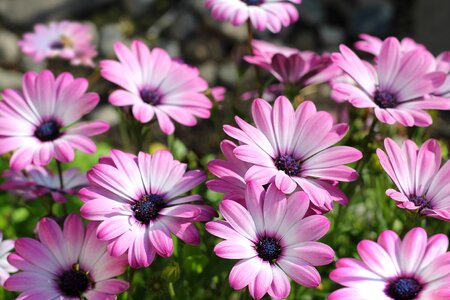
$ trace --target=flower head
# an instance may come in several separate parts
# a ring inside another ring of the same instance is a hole
[[[253,27],[260,31],[267,29],[274,33],[279,32],[284,27],[286,27],[298,20],[298,12],[296,8],[293,4],[300,4],[302,0],[206,0],[205,4],[207,8],[211,9],[213,18],[223,21],[228,20],[235,26],[241,25],[249,19]]]
[[[431,116],[425,112],[425,109],[450,109],[450,99],[437,99],[428,96],[443,84],[446,78],[446,74],[442,72],[430,72],[430,64],[434,59],[428,52],[418,48],[408,52],[403,51],[398,40],[392,37],[385,40],[382,44],[376,67],[359,59],[354,52],[344,45],[340,47],[341,53],[334,53],[331,58],[345,72],[355,80],[358,86],[347,83],[337,83],[333,85],[333,89],[346,96],[347,100],[354,106],[360,108],[373,108],[376,116],[383,123],[393,124],[397,122],[405,126],[429,126],[432,122]]]
[[[89,223],[85,229],[79,216],[73,214],[66,217],[63,230],[53,219],[45,218],[38,223],[37,232],[39,240],[28,238],[19,238],[15,244],[15,252],[8,257],[10,264],[23,271],[11,276],[5,283],[5,289],[21,292],[19,299],[115,299],[115,295],[128,289],[129,284],[125,281],[113,278],[124,272],[127,266],[126,257],[110,257],[106,251],[106,243],[97,239],[95,235],[96,228],[98,224],[94,222]]]
[[[362,51],[369,53],[377,57],[379,56],[384,41],[376,37],[372,36],[368,34],[360,34],[359,36],[362,40],[355,42],[355,48]],[[400,47],[402,52],[404,53],[415,50],[420,50],[427,51],[425,46],[421,44],[416,43],[413,39],[407,37],[400,40]]]
[[[313,102],[305,101],[294,111],[293,107],[287,98],[280,96],[275,102],[273,108],[265,101],[257,98],[252,104],[252,113],[256,128],[240,118],[235,116],[239,129],[228,125],[224,125],[224,131],[230,136],[238,140],[241,144],[232,151],[236,158],[252,165],[244,176],[246,181],[258,180],[260,184],[267,184],[273,182],[283,192],[289,194],[300,188],[306,192],[315,206],[328,210],[332,209],[332,202],[335,200],[346,203],[347,199],[339,189],[328,181],[354,181],[358,175],[352,168],[343,165],[358,160],[362,157],[361,152],[351,147],[343,146],[332,146],[343,138],[349,127],[345,124],[333,124],[332,116],[326,112],[317,112]]]
[[[85,78],[74,79],[70,73],[61,73],[56,79],[50,71],[46,70],[40,73],[28,72],[23,76],[22,91],[7,89],[2,92],[3,99],[0,103],[0,155],[16,149],[10,160],[11,169],[20,170],[31,164],[42,166],[49,164],[53,157],[62,162],[72,161],[74,157],[74,148],[86,153],[92,153],[96,151],[96,145],[88,137],[100,134],[108,130],[110,125],[103,121],[93,121],[76,123],[80,118],[93,110],[99,101],[99,96],[95,93],[86,93],[88,82]]]
[[[64,21],[59,22],[52,22],[47,25],[40,24],[35,25],[34,32],[24,34],[23,39],[18,43],[25,54],[31,57],[38,63],[47,58],[59,57],[68,60],[74,65],[81,65],[94,66],[92,59],[98,54],[92,42],[92,31],[90,26],[78,22]]]
[[[381,165],[396,185],[399,191],[392,189],[386,191],[387,195],[397,202],[398,207],[416,211],[422,215],[450,221],[450,186],[448,182],[450,174],[450,162],[447,162],[440,168],[442,158],[439,143],[435,140],[431,139],[424,143],[420,148],[411,140],[406,140],[400,148],[393,140],[386,138],[384,142],[386,153],[380,149],[376,149]]]
[[[279,46],[260,40],[252,40],[253,52],[253,56],[249,56],[243,57],[246,61],[269,71],[276,79],[285,84],[294,84],[303,87],[309,85],[322,83],[328,81],[341,73],[340,68],[333,64],[328,53],[320,55],[310,51],[300,51],[297,49]]]
[[[66,194],[72,195],[76,195],[80,188],[87,185],[87,179],[85,174],[74,168],[67,170],[62,173],[63,183],[63,189],[61,189],[59,176],[42,167],[30,165],[23,171],[18,171],[10,170],[4,171],[3,175],[6,179],[5,183],[0,184],[0,189],[8,190],[16,194],[22,195],[25,199],[29,200],[37,198],[47,194],[51,195],[54,201],[62,203],[67,201]]]
[[[229,278],[230,286],[237,290],[248,286],[253,299],[261,299],[266,293],[277,299],[284,299],[290,294],[289,278],[306,287],[316,287],[321,283],[321,278],[315,266],[326,265],[333,261],[334,251],[326,245],[317,241],[329,230],[329,221],[323,216],[317,215],[304,217],[309,205],[308,197],[303,191],[292,194],[289,198],[278,190],[272,183],[266,192],[258,183],[250,182],[245,196],[246,208],[235,201],[223,200],[220,205],[220,211],[226,221],[215,221],[205,224],[208,232],[225,240],[216,245],[214,252],[220,257],[227,259],[237,259],[241,260],[232,268]]]
[[[131,266],[135,268],[151,265],[156,253],[167,258],[172,255],[173,250],[172,233],[185,242],[196,246],[200,241],[200,236],[193,222],[210,220],[216,213],[211,207],[204,205],[191,203],[201,201],[201,197],[197,195],[183,195],[205,180],[205,174],[200,171],[186,171],[187,166],[174,159],[171,153],[165,150],[159,151],[152,155],[141,152],[136,156],[112,149],[111,156],[102,158],[99,163],[87,174],[91,186],[80,190],[81,198],[85,203],[81,209],[81,215],[87,219],[102,221],[97,231],[98,238],[108,242],[108,249],[111,255],[120,256],[128,250],[128,260]]]
[[[447,252],[448,244],[448,238],[443,234],[438,234],[428,238],[425,230],[421,228],[414,228],[407,233],[402,241],[394,231],[387,230],[380,234],[377,242],[366,240],[359,242],[357,249],[361,259],[345,258],[339,259],[336,264],[336,269],[331,272],[330,279],[346,287],[333,292],[327,300],[360,299],[379,299],[408,300],[431,299],[448,299],[440,296],[449,295],[448,284],[450,277],[450,252]]]
[[[10,277],[10,273],[16,272],[17,268],[13,266],[8,262],[7,258],[14,247],[14,243],[16,243],[12,240],[3,240],[3,232],[0,232],[0,286],[3,286],[5,281]]]
[[[103,60],[100,64],[102,76],[123,88],[112,93],[109,98],[110,103],[117,106],[132,106],[133,116],[142,123],[146,123],[152,120],[156,114],[161,130],[166,134],[172,134],[175,129],[172,119],[185,126],[193,126],[197,124],[196,117],[205,119],[210,117],[211,102],[204,94],[208,87],[207,82],[199,76],[198,69],[176,61],[170,57],[163,49],[155,48],[151,51],[143,42],[134,40],[130,49],[120,42],[114,44],[115,52],[120,62],[109,60]]]

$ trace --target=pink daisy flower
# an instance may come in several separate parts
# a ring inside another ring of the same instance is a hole
[[[289,277],[297,283],[310,288],[317,287],[321,281],[320,275],[314,266],[326,265],[333,261],[334,251],[328,246],[317,241],[326,234],[330,225],[326,217],[318,215],[304,217],[309,205],[308,196],[303,192],[298,192],[293,194],[288,198],[271,184],[266,192],[258,183],[250,182],[245,196],[246,208],[234,201],[223,200],[220,205],[220,211],[226,221],[214,221],[206,224],[206,231],[225,240],[216,245],[214,251],[220,258],[241,260],[233,268],[230,273],[229,282],[232,288],[238,290],[248,286],[250,293],[254,299],[261,299],[267,292],[272,298],[281,299],[288,297],[290,290]]]
[[[394,231],[387,230],[380,234],[377,242],[366,240],[359,242],[357,249],[361,259],[345,258],[339,259],[336,264],[336,269],[331,272],[330,279],[346,287],[338,290],[329,295],[328,300],[360,299],[375,300],[411,300],[428,299],[432,300],[449,299],[441,296],[450,295],[448,285],[450,281],[450,252],[447,252],[448,244],[448,238],[443,234],[438,234],[428,238],[425,230],[421,228],[414,228],[407,233],[402,241]]]
[[[334,62],[356,81],[359,87],[346,83],[337,83],[333,85],[333,89],[347,96],[348,101],[354,106],[360,108],[373,108],[377,119],[384,123],[393,124],[397,122],[405,126],[419,126],[424,127],[429,126],[432,122],[431,116],[425,112],[425,109],[437,109],[446,110],[450,109],[450,99],[445,100],[427,97],[444,83],[447,74],[440,72],[429,72],[429,66],[430,60],[428,52],[419,49],[403,52],[398,40],[391,37],[383,42],[377,61],[376,68],[366,62],[361,61],[354,52],[344,45],[340,47],[341,53],[335,53],[331,56]]]
[[[10,273],[16,272],[18,270],[8,262],[7,258],[14,247],[14,241],[12,240],[3,240],[3,232],[0,231],[0,286],[3,286],[5,281],[10,277]]]
[[[244,59],[250,63],[258,66],[269,71],[276,79],[285,84],[290,84],[299,85],[303,87],[309,85],[323,83],[333,78],[342,73],[339,67],[333,64],[328,53],[320,55],[310,51],[300,51],[297,49],[279,46],[260,40],[252,40],[253,52],[253,56],[245,56]]]
[[[62,173],[64,187],[61,190],[60,180],[58,174],[54,174],[50,171],[42,167],[30,165],[22,171],[18,171],[8,170],[3,172],[3,177],[7,179],[4,183],[0,184],[0,189],[4,190],[8,190],[16,194],[21,195],[27,200],[35,199],[44,195],[50,194],[55,202],[63,203],[67,201],[66,195],[76,195],[81,187],[86,186],[88,182],[85,173],[80,173],[78,169],[74,168],[67,170]]]
[[[19,299],[39,300],[46,299],[116,299],[116,295],[128,289],[129,285],[126,281],[113,279],[124,272],[127,266],[126,257],[110,257],[106,251],[106,244],[96,238],[95,234],[97,223],[88,223],[86,231],[79,216],[72,214],[65,218],[63,231],[53,219],[44,218],[38,223],[37,230],[39,241],[31,238],[19,238],[15,244],[15,252],[8,257],[8,261],[14,266],[23,271],[12,275],[5,283],[5,289],[21,292]]]
[[[70,61],[72,65],[79,65],[94,66],[93,59],[97,54],[96,48],[92,41],[93,34],[90,26],[78,22],[64,21],[59,22],[52,22],[47,25],[39,24],[35,25],[34,32],[24,34],[23,39],[18,43],[24,53],[33,59],[37,64],[47,58],[52,58],[59,57]]]
[[[205,180],[206,176],[202,171],[186,171],[186,165],[174,159],[171,153],[167,151],[159,151],[152,155],[141,152],[136,156],[112,149],[111,156],[101,159],[99,164],[87,173],[91,186],[80,190],[81,198],[85,203],[81,209],[81,215],[87,219],[102,221],[97,231],[97,237],[108,242],[109,253],[114,256],[120,256],[128,250],[128,261],[133,268],[150,266],[157,252],[162,257],[171,257],[173,250],[172,233],[188,244],[197,245],[200,241],[200,236],[193,222],[198,221],[208,221],[215,215],[215,211],[210,207],[202,204],[191,204],[202,200],[199,195],[183,195]]]
[[[400,148],[393,140],[386,138],[384,142],[387,153],[377,148],[377,154],[383,168],[396,185],[399,191],[392,189],[386,191],[387,195],[397,202],[398,207],[416,211],[422,215],[433,217],[444,220],[450,221],[450,162],[447,162],[440,168],[442,158],[439,143],[435,140],[431,139],[424,143],[420,148],[411,140],[406,140]]]
[[[249,19],[254,28],[260,31],[267,29],[274,33],[279,32],[283,27],[287,27],[298,20],[298,12],[296,8],[293,4],[300,4],[302,0],[205,0],[205,6],[211,10],[213,18],[222,21],[228,20],[235,26],[240,26]]]
[[[232,151],[239,160],[252,164],[245,176],[246,182],[256,180],[264,185],[273,182],[283,192],[289,194],[300,188],[306,192],[315,206],[328,210],[332,209],[332,201],[336,199],[336,195],[346,196],[328,181],[353,181],[357,179],[358,175],[354,169],[343,165],[359,160],[362,156],[361,152],[351,147],[343,146],[332,146],[343,138],[348,130],[348,124],[339,124],[333,125],[333,117],[328,112],[317,112],[314,103],[305,100],[294,112],[293,106],[286,97],[282,96],[275,101],[273,108],[265,101],[257,98],[252,105],[252,114],[256,127],[249,124],[240,118],[235,116],[239,129],[228,125],[224,125],[224,131],[230,136],[238,140],[241,144]]]
[[[123,88],[112,93],[109,98],[110,103],[116,106],[132,106],[133,116],[142,123],[150,122],[156,114],[161,130],[166,134],[172,134],[175,129],[172,119],[185,126],[193,126],[197,124],[196,117],[205,119],[210,117],[211,102],[204,94],[208,87],[207,82],[199,76],[199,70],[195,68],[171,59],[163,49],[155,48],[151,51],[143,42],[134,40],[130,49],[120,42],[114,44],[115,52],[120,62],[112,60],[103,60],[100,64],[102,77],[118,85]]]
[[[99,101],[99,96],[95,93],[85,93],[89,82],[83,78],[74,79],[70,73],[62,73],[56,79],[50,71],[46,70],[39,73],[28,72],[23,76],[22,91],[7,89],[2,92],[3,99],[0,103],[0,155],[10,151],[16,150],[10,160],[11,169],[20,170],[31,164],[42,166],[49,164],[53,157],[62,162],[72,161],[74,157],[74,148],[86,153],[92,153],[96,151],[95,143],[88,137],[100,134],[108,130],[109,126],[105,121],[76,122],[82,117],[93,110]]]
[[[362,40],[355,42],[355,48],[362,51],[369,53],[375,56],[375,57],[379,56],[384,41],[377,37],[366,34],[360,34],[359,36]],[[404,37],[400,42],[400,47],[402,52],[404,53],[415,50],[419,50],[428,51],[425,46],[416,42],[412,38]]]

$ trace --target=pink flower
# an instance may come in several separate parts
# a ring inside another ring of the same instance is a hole
[[[72,195],[76,195],[80,188],[87,185],[87,179],[85,173],[80,173],[78,169],[74,168],[64,171],[62,175],[64,187],[62,190],[58,174],[54,174],[50,171],[42,167],[30,165],[23,172],[10,170],[4,171],[3,175],[6,179],[5,183],[0,184],[0,189],[4,190],[8,190],[16,194],[21,195],[27,200],[35,199],[44,195],[49,194],[51,195],[54,201],[62,203],[67,202],[66,194]]]
[[[31,164],[42,166],[49,164],[53,157],[62,162],[72,161],[74,157],[74,148],[86,153],[92,153],[96,151],[96,145],[89,137],[103,133],[109,129],[109,125],[105,121],[76,122],[82,117],[93,110],[99,101],[99,96],[95,93],[85,93],[89,82],[83,78],[74,79],[70,73],[62,73],[56,79],[50,71],[46,70],[39,73],[27,72],[23,78],[23,91],[7,89],[2,92],[3,99],[0,103],[0,155],[16,149],[10,160],[11,169],[20,170]]]
[[[104,60],[100,62],[101,76],[123,88],[112,93],[109,98],[110,103],[116,106],[132,106],[132,113],[137,120],[143,123],[150,122],[156,114],[161,130],[166,134],[172,134],[175,129],[172,119],[185,126],[193,126],[197,124],[196,117],[205,119],[210,117],[211,102],[204,94],[208,87],[207,82],[199,76],[199,70],[171,59],[163,49],[155,48],[151,51],[143,42],[135,40],[132,44],[130,49],[120,42],[114,44],[115,53],[120,61]]]
[[[87,174],[91,186],[80,191],[81,198],[85,203],[81,209],[81,215],[87,219],[102,221],[97,231],[97,237],[108,242],[109,253],[114,256],[120,256],[128,250],[128,261],[133,268],[148,266],[153,262],[156,253],[164,257],[171,257],[173,250],[172,233],[188,244],[197,245],[201,240],[193,221],[208,221],[215,215],[215,211],[209,206],[190,203],[201,201],[201,197],[197,195],[181,196],[205,180],[205,174],[200,171],[186,171],[187,166],[174,159],[171,153],[167,151],[159,151],[152,155],[141,152],[136,156],[112,149],[111,156],[102,158],[98,164]]]
[[[376,149],[381,165],[396,185],[399,191],[392,189],[387,189],[386,194],[397,202],[398,207],[416,211],[422,215],[433,217],[444,220],[450,221],[450,162],[447,162],[440,168],[442,158],[439,143],[435,140],[431,139],[424,143],[420,148],[411,140],[406,140],[400,148],[393,140],[386,138],[384,142],[387,154],[380,149]]]
[[[344,124],[333,125],[333,118],[328,112],[317,112],[314,103],[305,100],[294,112],[292,105],[286,97],[282,96],[276,99],[273,109],[266,101],[257,98],[252,104],[252,113],[256,128],[238,117],[234,117],[239,128],[225,125],[224,130],[228,135],[240,141],[240,145],[235,148],[233,152],[237,159],[253,164],[245,174],[246,182],[256,180],[263,184],[274,182],[277,187],[283,192],[289,194],[295,191],[298,187],[306,192],[315,206],[328,210],[332,209],[332,201],[340,199],[341,203],[348,201],[341,191],[327,181],[352,181],[357,179],[358,175],[353,169],[343,165],[358,160],[362,157],[361,152],[351,147],[343,146],[330,147],[343,138],[348,130],[348,125]]]
[[[346,287],[333,292],[327,300],[373,299],[379,300],[390,299],[401,300],[428,299],[432,300],[447,299],[444,295],[449,295],[448,284],[450,280],[450,252],[447,252],[448,244],[448,238],[443,234],[438,234],[428,238],[425,230],[421,228],[414,228],[407,233],[402,241],[395,232],[387,230],[380,234],[377,242],[366,240],[359,242],[357,249],[361,260],[350,258],[339,259],[336,264],[336,269],[331,272],[330,279]]]
[[[355,44],[355,48],[362,51],[369,53],[375,56],[375,57],[379,56],[384,41],[376,37],[372,36],[368,34],[360,34],[361,41],[357,41]],[[407,37],[400,40],[400,47],[402,52],[405,53],[410,51],[417,50],[427,51],[425,46],[414,41],[413,39]]]
[[[428,109],[440,109],[445,110],[450,109],[450,99],[445,100],[427,97],[445,82],[446,75],[442,72],[429,72],[430,57],[429,53],[420,49],[404,52],[397,39],[390,37],[383,42],[378,59],[376,68],[366,62],[361,61],[354,52],[344,45],[340,47],[341,53],[333,53],[332,60],[358,83],[358,87],[347,83],[337,83],[333,85],[333,89],[347,96],[348,101],[354,106],[360,108],[374,108],[375,115],[383,123],[393,124],[397,122],[405,126],[429,126],[432,122],[432,117],[423,110]]]
[[[211,93],[212,98],[217,102],[221,102],[225,99],[226,89],[225,87],[221,86],[214,86],[216,87],[212,87],[210,91]]]
[[[92,43],[92,34],[90,26],[78,22],[64,21],[59,22],[51,22],[47,25],[39,24],[34,27],[35,32],[24,34],[23,39],[18,43],[24,53],[34,59],[37,64],[47,58],[52,58],[59,57],[70,61],[74,65],[79,65],[94,66],[93,59],[97,54],[96,48]]]
[[[320,275],[314,266],[326,265],[333,261],[334,251],[328,246],[317,241],[326,234],[330,225],[326,217],[318,215],[304,217],[309,205],[308,197],[303,191],[292,194],[289,198],[278,190],[273,184],[265,192],[259,184],[250,181],[245,197],[247,209],[235,201],[223,200],[220,205],[220,211],[226,221],[214,221],[206,224],[206,231],[225,240],[216,245],[214,251],[218,257],[229,259],[241,259],[232,269],[229,278],[230,286],[234,289],[238,290],[248,286],[253,299],[261,299],[267,292],[272,298],[281,299],[288,297],[290,290],[289,277],[297,283],[310,288],[319,286],[321,279]]]
[[[295,84],[304,87],[308,85],[323,83],[341,74],[340,68],[333,64],[328,53],[320,55],[310,51],[302,51],[292,48],[279,46],[260,40],[252,40],[254,56],[245,56],[244,59],[250,63],[258,66],[269,71],[276,79],[285,84]]]
[[[116,299],[115,295],[128,289],[129,285],[126,281],[113,278],[123,273],[127,266],[126,257],[110,257],[106,251],[106,244],[95,237],[97,223],[88,223],[86,231],[79,216],[71,214],[65,219],[63,231],[53,219],[44,218],[38,223],[37,230],[39,241],[31,238],[19,238],[15,244],[15,253],[9,255],[8,260],[12,265],[23,271],[12,275],[5,283],[5,289],[21,292],[19,299],[39,300],[46,299]]]
[[[298,20],[298,12],[296,8],[293,4],[300,4],[302,0],[205,0],[205,6],[209,9],[211,9],[213,18],[222,21],[228,20],[235,26],[241,25],[249,19],[254,28],[260,31],[267,29],[274,33],[279,32],[283,27],[287,27]]]
[[[3,232],[0,231],[0,286],[3,286],[5,281],[10,277],[10,273],[16,272],[18,270],[8,262],[7,257],[9,256],[10,252],[14,247],[14,241],[12,240],[3,240]]]

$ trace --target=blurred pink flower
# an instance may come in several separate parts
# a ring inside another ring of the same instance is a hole
[[[252,44],[253,48],[253,56],[245,56],[244,59],[248,62],[267,70],[278,80],[282,83],[287,84],[294,84],[303,87],[313,84],[317,84],[326,82],[342,73],[341,69],[332,63],[329,53],[319,55],[310,51],[300,51],[297,49],[280,46],[259,40],[253,40]]]
[[[377,37],[366,34],[360,34],[359,36],[362,40],[355,42],[355,48],[362,51],[369,53],[377,57],[379,56],[384,41]],[[400,40],[400,47],[402,52],[405,53],[410,51],[417,50],[428,51],[424,45],[416,43],[413,39],[407,37]]]
[[[8,262],[7,257],[9,256],[10,252],[14,247],[14,241],[12,240],[3,240],[3,232],[0,231],[0,286],[3,286],[5,281],[10,277],[10,273],[16,272],[18,270]]]
[[[39,240],[28,238],[19,238],[15,244],[16,252],[9,255],[8,260],[12,265],[23,271],[13,274],[5,283],[6,290],[22,292],[18,299],[40,300],[45,299],[116,299],[115,295],[128,289],[129,285],[126,281],[113,278],[124,273],[127,266],[126,257],[110,257],[106,251],[106,244],[95,237],[96,228],[98,224],[94,222],[88,223],[86,231],[79,216],[73,214],[66,217],[63,230],[59,226],[53,219],[44,218],[37,224],[37,232]]]
[[[88,82],[85,78],[74,79],[70,73],[62,73],[56,78],[49,70],[45,70],[40,73],[28,72],[23,76],[22,91],[7,89],[2,92],[3,99],[0,103],[0,154],[15,150],[10,160],[10,165],[13,170],[20,170],[31,164],[42,166],[49,164],[53,157],[62,162],[72,161],[74,157],[74,148],[86,153],[92,153],[96,151],[96,145],[89,137],[103,133],[109,129],[109,124],[103,121],[77,122],[81,117],[93,110],[100,100],[97,93],[86,93]]]
[[[214,251],[218,257],[229,259],[241,259],[230,271],[229,280],[230,286],[234,289],[238,290],[248,286],[250,293],[254,299],[261,299],[267,292],[272,298],[281,299],[288,297],[290,290],[289,277],[297,283],[310,288],[317,287],[321,281],[321,277],[315,267],[332,263],[334,256],[334,251],[328,246],[317,241],[327,233],[330,224],[326,217],[318,215],[304,217],[309,205],[308,197],[303,191],[292,194],[289,198],[278,190],[272,183],[266,192],[258,183],[250,182],[245,196],[246,208],[235,201],[223,200],[220,205],[220,211],[226,221],[214,221],[206,224],[206,231],[225,240],[216,245]]]
[[[341,94],[347,95],[347,100],[354,106],[360,108],[373,108],[377,119],[384,123],[393,124],[397,122],[405,126],[417,126],[426,127],[433,123],[431,116],[425,112],[425,109],[437,109],[446,110],[450,109],[450,99],[439,99],[428,96],[443,84],[446,78],[446,74],[442,72],[430,72],[429,68],[434,59],[428,52],[421,49],[417,49],[407,52],[403,52],[398,40],[391,37],[383,42],[377,61],[376,69],[370,64],[359,59],[354,52],[344,45],[340,47],[341,53],[334,53],[331,58],[345,72],[355,80],[358,86],[347,83],[337,83],[333,84],[333,90]]]
[[[221,86],[215,86],[210,89],[212,98],[217,102],[221,102],[225,99],[226,89],[225,87]]]
[[[197,124],[196,117],[205,119],[210,117],[211,102],[204,94],[208,87],[207,82],[199,76],[199,70],[195,68],[171,59],[163,49],[155,48],[151,51],[143,42],[134,40],[130,49],[120,42],[114,43],[114,48],[119,61],[109,60],[103,60],[100,64],[102,77],[118,85],[123,88],[112,93],[109,98],[110,103],[116,106],[132,106],[133,116],[142,123],[150,122],[156,114],[161,130],[166,134],[173,134],[175,127],[171,119],[185,126],[193,126]]]
[[[59,57],[70,61],[72,65],[84,65],[94,67],[93,59],[97,54],[96,48],[92,43],[92,31],[90,26],[77,22],[66,21],[52,22],[47,25],[39,24],[34,26],[34,32],[24,34],[23,39],[18,43],[24,53],[34,59],[37,64],[47,58],[52,58]]]
[[[211,9],[213,18],[223,21],[228,20],[235,26],[241,25],[249,19],[254,28],[260,31],[267,29],[274,33],[279,32],[283,27],[287,27],[298,20],[298,12],[296,8],[293,4],[300,4],[302,0],[205,0],[205,6],[210,9]]]
[[[201,201],[201,197],[197,195],[181,196],[205,180],[206,176],[202,171],[186,171],[187,165],[173,159],[171,152],[161,150],[152,155],[141,152],[136,156],[116,150],[111,150],[111,156],[101,158],[100,163],[87,173],[91,186],[80,190],[81,198],[85,203],[81,209],[81,214],[85,219],[102,221],[97,231],[97,237],[108,242],[109,253],[114,256],[120,256],[128,250],[128,262],[134,268],[149,266],[153,262],[156,253],[164,257],[171,257],[174,247],[171,234],[172,233],[188,244],[197,245],[200,241],[200,236],[193,222],[198,221],[209,221],[215,214],[215,210],[206,205],[190,203]]]
[[[402,241],[395,232],[387,230],[380,234],[377,242],[366,240],[361,241],[357,248],[361,260],[350,258],[342,258],[337,261],[335,270],[331,272],[330,279],[346,287],[338,290],[328,296],[328,300],[371,299],[387,299],[404,300],[423,299],[438,300],[449,299],[440,296],[449,295],[448,285],[450,280],[450,252],[447,252],[448,244],[448,238],[443,234],[438,234],[428,238],[425,230],[421,228],[414,228],[407,233]]]
[[[392,180],[396,185],[399,191],[392,189],[387,189],[386,194],[397,202],[398,207],[416,211],[422,215],[433,217],[447,221],[450,221],[450,162],[447,162],[440,168],[442,158],[439,143],[435,140],[431,139],[424,143],[420,148],[411,140],[406,140],[400,148],[393,140],[386,138],[384,142],[387,154],[380,149],[377,149],[377,154],[382,166]]]
[[[85,187],[88,183],[85,173],[80,173],[78,169],[73,168],[65,171],[62,174],[64,186],[64,189],[61,190],[60,182],[58,174],[54,174],[50,171],[42,167],[30,165],[22,171],[7,170],[3,172],[3,176],[6,180],[4,183],[0,184],[0,189],[4,190],[8,190],[15,194],[22,195],[27,200],[35,199],[44,195],[50,194],[55,202],[63,203],[67,201],[66,194],[72,195],[76,195],[81,187]]]
[[[256,127],[249,124],[240,118],[234,117],[239,128],[228,125],[224,125],[224,131],[230,136],[238,140],[241,144],[232,151],[236,158],[252,165],[245,175],[246,182],[256,180],[260,183],[265,184],[273,182],[284,193],[289,194],[300,188],[306,192],[314,205],[325,210],[330,210],[337,195],[346,197],[342,192],[327,181],[353,181],[357,179],[358,175],[354,169],[343,165],[359,160],[362,156],[361,152],[351,147],[343,146],[332,146],[343,138],[348,130],[348,124],[339,124],[333,125],[333,117],[327,112],[317,112],[314,103],[305,100],[294,112],[293,106],[286,97],[280,96],[275,102],[273,107],[262,99],[256,99],[252,105],[252,114]],[[340,199],[345,203],[347,199]]]

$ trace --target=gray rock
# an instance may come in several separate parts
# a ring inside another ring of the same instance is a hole
[[[20,54],[20,50],[18,44],[18,37],[13,33],[9,31],[5,30],[0,30],[0,63],[5,64],[16,64],[19,60]]]
[[[0,68],[0,90],[3,90],[7,88],[19,89],[21,86],[22,77],[22,73],[16,71],[8,70]]]
[[[69,16],[81,13],[87,11],[104,4],[113,2],[115,0],[0,0],[0,16],[7,24],[26,27],[38,22],[44,22],[53,19],[65,18]]]

